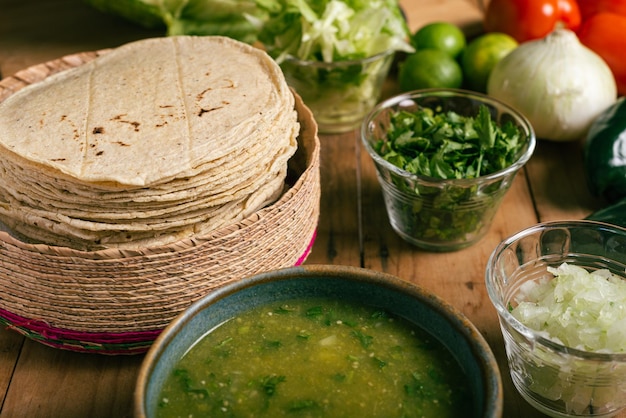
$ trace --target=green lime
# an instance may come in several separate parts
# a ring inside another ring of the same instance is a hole
[[[453,24],[448,22],[434,22],[425,25],[416,31],[413,35],[411,39],[413,46],[417,49],[437,49],[445,52],[455,58],[461,53],[466,46],[466,39],[464,34],[460,28]]]
[[[431,49],[423,49],[409,55],[399,66],[398,80],[399,86],[402,91],[408,91],[426,88],[457,88],[461,87],[463,80],[463,75],[461,67],[457,61],[449,55],[441,50]]]
[[[513,38],[507,34],[496,32],[492,32],[480,36],[471,41],[464,50],[461,56],[461,64],[467,86],[470,89],[481,92],[485,92],[488,78],[495,64],[510,52],[518,46],[518,42]]]

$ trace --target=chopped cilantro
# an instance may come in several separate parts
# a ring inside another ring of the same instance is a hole
[[[352,335],[358,339],[363,348],[368,348],[373,342],[373,337],[368,335],[366,335],[361,332],[357,330],[352,330]]]
[[[315,306],[306,310],[305,315],[309,317],[318,317],[323,315],[324,313],[323,308],[320,306]]]
[[[279,348],[282,346],[282,342],[278,340],[265,340],[264,343],[264,347],[268,349],[274,349]]]
[[[286,314],[294,312],[294,308],[289,306],[290,305],[281,305],[273,311],[274,313],[279,314]]]
[[[386,137],[378,141],[374,148],[382,157],[391,163],[413,174],[444,179],[465,179],[474,178],[493,173],[512,165],[517,159],[524,142],[520,140],[521,131],[509,122],[500,127],[493,121],[486,105],[481,105],[476,117],[463,116],[451,111],[444,112],[439,108],[419,108],[416,112],[399,111],[392,114]]]
[[[269,375],[262,378],[260,383],[264,393],[268,396],[272,396],[275,394],[278,384],[284,382],[286,379],[286,377],[281,375]]]
[[[318,403],[314,400],[306,399],[301,400],[295,400],[290,402],[287,408],[288,412],[297,412],[305,410],[308,410],[319,407]]]
[[[440,107],[420,107],[413,111],[399,110],[390,113],[385,135],[373,144],[373,148],[383,159],[409,173],[425,178],[449,180],[474,179],[498,172],[511,166],[519,159],[527,143],[521,130],[509,120],[500,125],[493,120],[489,108],[481,104],[475,117],[466,116]],[[480,234],[488,224],[482,220],[491,218],[506,190],[506,178],[483,184],[480,188],[475,184],[449,182],[445,183],[409,181],[399,176],[392,175],[392,180],[401,192],[409,196],[403,203],[396,203],[395,223],[403,225],[403,232],[421,241],[462,244],[469,241]],[[420,196],[419,201],[411,202],[411,196]]]

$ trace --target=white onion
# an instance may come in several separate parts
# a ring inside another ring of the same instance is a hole
[[[616,82],[608,65],[594,52],[580,43],[574,32],[566,29],[557,29],[544,38],[521,44],[497,63],[490,74],[487,87],[488,94],[509,104],[525,115],[531,123],[538,138],[555,141],[568,141],[582,138],[596,117],[616,101],[617,97]]]

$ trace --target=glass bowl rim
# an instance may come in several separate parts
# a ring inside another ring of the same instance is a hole
[[[500,100],[478,92],[463,89],[445,88],[429,88],[406,92],[391,97],[377,104],[362,121],[360,132],[361,142],[374,162],[397,175],[415,181],[424,181],[435,184],[468,185],[498,179],[518,170],[526,164],[533,154],[536,147],[536,136],[531,123],[524,115],[509,105]],[[514,163],[503,169],[486,175],[472,178],[450,179],[444,179],[436,177],[413,174],[387,161],[374,150],[367,139],[368,129],[372,119],[384,110],[400,103],[406,100],[410,100],[416,97],[428,97],[426,96],[449,97],[464,97],[496,105],[503,108],[522,122],[528,132],[528,142],[526,150]]]
[[[547,337],[545,332],[537,331],[526,326],[513,316],[499,300],[501,300],[490,278],[490,273],[494,270],[495,262],[499,255],[515,241],[539,231],[545,231],[576,227],[581,228],[598,228],[612,232],[617,232],[626,237],[626,228],[603,222],[585,219],[580,220],[560,221],[549,221],[541,222],[517,232],[502,241],[493,251],[488,260],[485,275],[485,281],[489,299],[496,310],[500,318],[525,337],[557,352],[586,360],[608,362],[626,362],[626,352],[620,353],[610,353],[589,351],[567,346]]]
[[[280,63],[285,63],[287,62],[306,67],[325,68],[342,67],[354,65],[361,65],[373,62],[395,54],[396,50],[392,49],[388,49],[366,57],[334,61],[329,62],[316,60],[302,59],[290,54],[284,56],[280,61]]]

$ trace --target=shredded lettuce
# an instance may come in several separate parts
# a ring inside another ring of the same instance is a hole
[[[163,28],[166,35],[217,35],[228,36],[247,43],[256,43],[261,36],[264,46],[279,58],[289,54],[304,60],[318,59],[326,62],[371,56],[387,50],[413,51],[408,41],[410,33],[397,0],[191,0],[83,0],[100,11],[121,16],[128,20],[149,28]]]
[[[317,1],[295,0],[257,0],[258,6],[267,12],[268,19],[260,31],[259,39],[268,51],[278,62],[282,62],[288,55],[304,61],[316,61],[329,62],[351,60],[373,56],[386,51],[414,51],[408,40],[410,33],[397,0],[321,0]]]
[[[263,23],[267,20],[268,16],[264,8],[257,7],[257,0],[83,0],[100,11],[120,16],[130,21],[148,28],[163,28],[164,34],[169,36],[180,35],[216,35],[227,36],[248,43],[256,42],[258,33]]]

